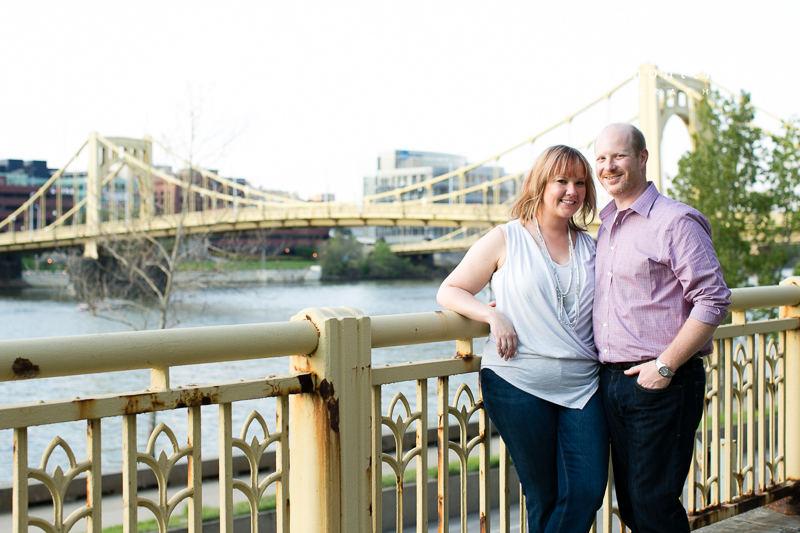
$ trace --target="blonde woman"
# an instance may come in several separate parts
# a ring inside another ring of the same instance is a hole
[[[530,532],[558,532],[581,533],[588,531],[602,500],[607,479],[608,435],[602,401],[598,393],[599,363],[593,339],[592,314],[594,287],[595,242],[585,231],[596,213],[596,198],[591,166],[578,150],[562,145],[546,149],[537,159],[524,182],[520,197],[510,211],[511,221],[490,231],[469,250],[460,264],[443,282],[436,297],[439,304],[474,320],[489,323],[491,332],[484,349],[480,379],[485,408],[508,448],[526,496]],[[474,297],[490,281],[497,302],[493,308]]]

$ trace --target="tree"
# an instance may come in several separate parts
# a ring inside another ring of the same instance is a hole
[[[785,132],[783,136],[771,135],[771,140],[773,147],[769,161],[769,191],[772,196],[773,210],[779,233],[784,248],[783,255],[790,257],[797,254],[791,245],[791,236],[800,233],[800,134],[796,121],[785,125]],[[795,264],[794,275],[800,275],[800,260]]]
[[[180,115],[186,120],[178,120],[178,130],[184,139],[179,144],[188,159],[177,156],[166,139],[161,146],[168,158],[186,166],[178,175],[182,183],[174,188],[174,199],[164,194],[161,212],[167,214],[178,211],[179,218],[173,237],[159,239],[130,226],[123,236],[106,235],[97,240],[99,260],[71,258],[69,266],[77,298],[89,307],[95,315],[123,323],[135,330],[151,328],[164,329],[175,326],[184,318],[180,303],[186,293],[221,282],[217,272],[196,271],[190,276],[178,276],[178,269],[190,259],[205,258],[209,239],[214,229],[213,225],[206,231],[189,237],[184,226],[184,218],[189,211],[209,211],[212,218],[218,201],[206,196],[202,187],[225,191],[225,180],[215,181],[216,174],[199,169],[199,158],[220,157],[242,130],[230,131],[218,125],[201,136],[202,97],[189,86],[187,97],[180,102],[187,107]],[[268,230],[255,230],[255,238],[245,238],[229,234],[223,239],[225,249],[217,252],[235,255],[249,248],[263,248]],[[117,191],[113,190],[109,196],[113,197]],[[173,203],[177,198],[179,207]]]
[[[780,208],[787,212],[796,207],[796,200],[776,193],[772,188],[777,183],[783,183],[784,191],[796,189],[797,152],[789,137],[779,142],[751,124],[754,114],[749,95],[743,92],[739,100],[722,100],[717,93],[698,102],[698,133],[693,135],[694,149],[679,160],[679,170],[670,190],[671,196],[698,209],[710,222],[714,243],[726,283],[731,287],[748,285],[754,277],[761,284],[774,284],[780,279],[780,271],[789,261],[788,235],[794,230],[781,231],[774,213]],[[794,174],[783,169],[786,161],[794,161]]]
[[[406,257],[402,257],[394,253],[385,241],[380,240],[375,243],[374,251],[370,254],[366,263],[369,277],[379,279],[393,279],[415,277],[420,275],[424,272],[424,267],[413,265],[410,259]]]
[[[330,239],[318,245],[317,249],[324,275],[328,278],[363,279],[392,279],[413,278],[423,276],[426,271],[425,267],[412,264],[410,258],[402,257],[394,253],[386,242],[382,240],[376,242],[373,250],[367,256],[363,253],[362,246],[348,229],[335,229]]]
[[[148,329],[154,324],[156,329],[167,329],[180,323],[183,318],[180,300],[190,291],[206,287],[209,283],[201,276],[194,276],[190,279],[177,279],[179,267],[205,249],[205,235],[187,241],[181,222],[175,236],[169,239],[159,240],[143,232],[122,236],[106,236],[97,243],[102,256],[96,260],[71,256],[68,266],[77,299],[84,303],[97,316],[122,323],[134,330]]]
[[[324,276],[329,277],[337,277],[358,278],[363,274],[362,255],[362,245],[357,240],[350,230],[336,228],[331,237],[318,246],[318,253]]]

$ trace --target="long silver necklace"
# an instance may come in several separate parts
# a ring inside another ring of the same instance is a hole
[[[574,329],[579,320],[580,310],[580,304],[579,300],[580,292],[580,278],[579,271],[574,264],[574,250],[569,227],[567,227],[570,273],[570,281],[566,291],[562,289],[559,277],[556,271],[555,264],[550,255],[538,224],[538,220],[534,216],[534,222],[537,235],[542,245],[542,249],[547,260],[551,268],[556,287],[558,317],[560,322],[564,325]],[[570,320],[566,302],[566,298],[571,288],[573,280],[574,275],[576,292],[575,301],[575,315],[573,320]]]

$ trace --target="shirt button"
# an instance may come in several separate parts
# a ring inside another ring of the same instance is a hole
[[[606,349],[604,349],[604,353],[607,353],[609,351]]]
[[[610,249],[611,250],[613,251],[614,250],[614,246],[611,246]]]
[[[607,275],[610,276],[612,276],[612,272],[610,271],[608,271]]]
[[[606,325],[604,322],[603,327],[607,327],[607,323]]]
[[[608,301],[608,297],[605,297],[605,300]]]

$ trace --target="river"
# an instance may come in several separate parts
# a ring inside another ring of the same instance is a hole
[[[182,306],[185,319],[178,327],[193,327],[286,321],[306,307],[353,306],[370,316],[441,310],[435,300],[439,281],[402,281],[398,280],[343,283],[318,282],[301,284],[265,285],[210,289],[188,296]],[[15,339],[129,331],[125,325],[100,318],[79,309],[77,303],[52,290],[27,289],[0,292],[0,333],[3,339]],[[139,390],[149,388],[149,370],[0,383],[0,394],[6,404]],[[289,368],[288,358],[270,359],[176,367],[171,370],[171,384],[206,383],[257,377],[287,372]],[[85,422],[29,428],[29,466],[38,467],[43,451],[54,436],[59,435],[69,444],[79,462],[85,457]],[[373,365],[450,357],[455,353],[454,342],[379,349],[373,352]],[[102,428],[103,472],[121,471],[122,447],[121,418],[104,419]],[[274,399],[234,404],[234,435],[238,436],[243,421],[253,408],[262,413],[270,428],[274,429]],[[203,407],[203,454],[206,458],[218,455],[217,407]],[[11,430],[0,431],[0,485],[9,485],[12,480],[13,436]],[[158,413],[158,422],[164,422],[174,431],[179,443],[186,443],[186,409]],[[383,399],[383,414],[397,391],[406,394],[413,410],[415,403],[415,383],[384,386]],[[140,415],[138,425],[139,450],[143,452],[147,442],[148,415]],[[67,455],[57,448],[47,469],[52,473],[55,464],[68,468]],[[435,424],[436,399],[433,391],[428,399],[430,424]],[[451,381],[451,400],[460,380],[454,377]],[[475,375],[465,377],[464,381],[475,389]],[[168,439],[160,437],[156,451],[164,449]],[[436,391],[435,382],[429,381],[429,390]],[[402,413],[396,409],[393,418]],[[476,342],[476,351],[482,344]]]

